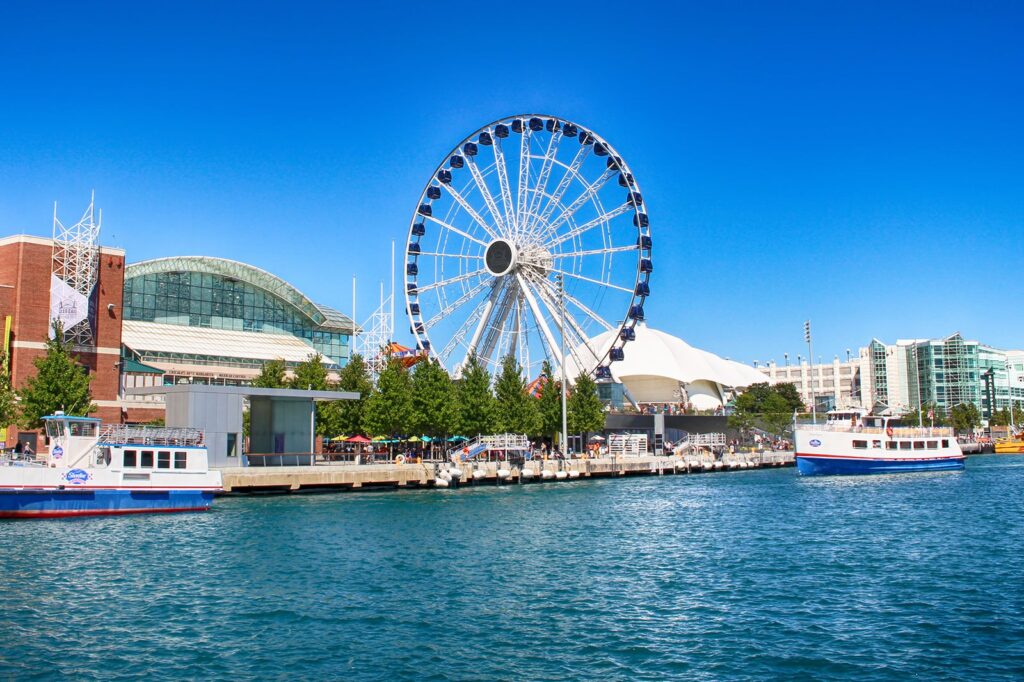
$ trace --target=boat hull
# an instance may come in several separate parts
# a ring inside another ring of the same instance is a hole
[[[870,458],[812,455],[808,455],[797,453],[796,458],[797,471],[802,475],[859,475],[960,470],[964,469],[964,457],[908,458],[903,459],[893,458]]]
[[[113,489],[91,490],[76,489],[62,490],[0,490],[0,518],[43,518],[115,515],[146,513],[208,511],[212,503],[214,492],[202,490],[137,490]]]
[[[997,441],[994,446],[994,452],[997,454],[1024,454],[1024,441],[1020,440],[1016,440],[1012,441]]]

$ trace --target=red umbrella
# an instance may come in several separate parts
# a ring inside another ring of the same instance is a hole
[[[361,435],[357,435],[347,439],[346,442],[353,443],[370,443],[371,440]]]

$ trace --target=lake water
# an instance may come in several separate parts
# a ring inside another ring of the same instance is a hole
[[[415,679],[848,679],[1001,679],[1024,676],[1024,457],[972,457],[965,472],[855,478],[798,478],[793,469],[447,490],[218,499],[212,513],[0,523],[0,679],[110,678]]]

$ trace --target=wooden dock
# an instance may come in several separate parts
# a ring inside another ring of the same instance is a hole
[[[502,462],[470,462],[459,465],[460,475],[453,471],[454,465],[447,463],[367,464],[320,464],[313,466],[239,467],[221,469],[225,494],[291,493],[300,492],[444,487],[531,483],[562,483],[597,477],[617,477],[651,475],[672,475],[706,473],[730,473],[754,469],[793,466],[794,458],[791,452],[728,454],[721,460],[652,455],[635,457],[528,461],[521,467]]]

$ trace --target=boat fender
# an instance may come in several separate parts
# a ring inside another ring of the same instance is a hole
[[[894,432],[892,426],[887,426],[886,431],[886,433],[887,437],[892,438]]]
[[[406,463],[406,459],[405,455],[401,454],[398,454],[395,459],[395,463],[401,465]]]

